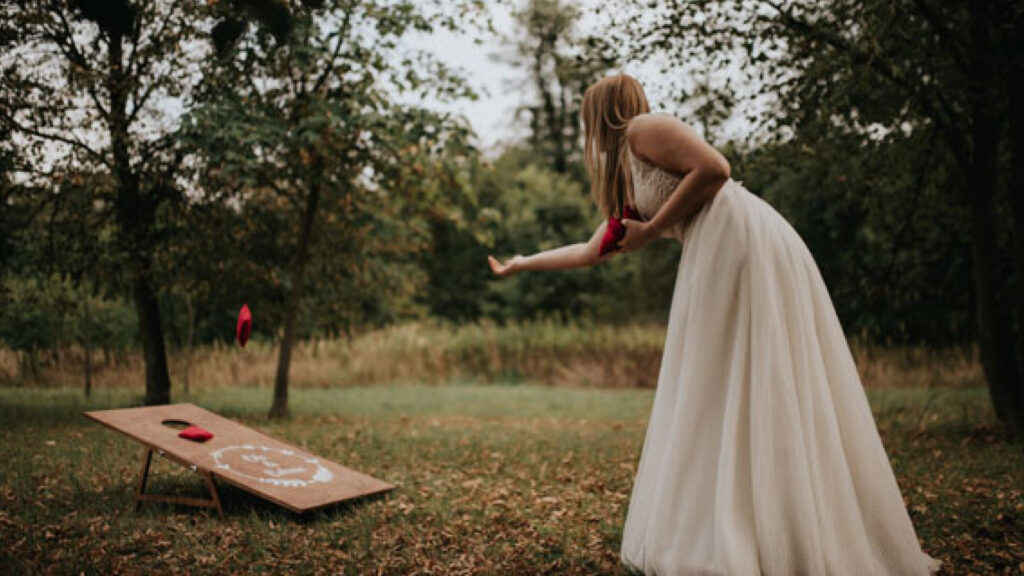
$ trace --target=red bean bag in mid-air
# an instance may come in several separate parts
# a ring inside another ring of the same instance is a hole
[[[252,325],[252,316],[247,304],[243,304],[239,314],[236,330],[236,337],[239,344],[243,347],[245,346],[251,333]]]

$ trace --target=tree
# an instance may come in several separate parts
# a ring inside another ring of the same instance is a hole
[[[585,37],[576,26],[581,16],[579,8],[572,1],[554,0],[528,0],[522,8],[513,14],[518,25],[517,36],[512,42],[515,50],[510,63],[525,71],[536,100],[521,107],[518,112],[529,115],[530,142],[538,157],[543,159],[558,173],[567,173],[574,163],[580,168],[582,138],[580,130],[580,108],[583,94],[588,86],[617,63],[617,54],[613,47],[597,36]]]
[[[711,70],[706,68],[702,77],[696,84],[691,92],[680,94],[679,100],[689,105],[692,110],[692,114],[706,141],[714,146],[719,131],[724,123],[732,117],[734,102],[733,92],[728,85],[722,86],[715,85]]]
[[[483,316],[499,321],[559,318],[568,321],[635,322],[664,321],[671,301],[680,254],[679,242],[665,239],[640,252],[617,257],[600,266],[567,271],[519,275],[508,279],[478,273],[484,255],[496,251],[499,255],[528,254],[587,239],[603,218],[580,180],[569,174],[561,174],[536,159],[533,148],[524,143],[507,147],[493,163],[482,163],[474,169],[471,184],[473,195],[484,208],[470,214],[462,235],[453,239],[450,228],[442,250],[435,249],[433,266],[440,270],[432,278],[429,292],[447,290],[447,298],[433,297],[432,310],[440,316],[453,319]],[[440,275],[443,283],[433,284]]]
[[[633,17],[631,30],[637,54],[665,53],[678,65],[696,57],[745,66],[750,78],[776,99],[765,128],[799,139],[803,133],[823,128],[859,136],[863,141],[896,140],[932,130],[954,163],[948,202],[968,205],[977,333],[983,367],[996,413],[1011,431],[1024,429],[1024,193],[1024,169],[1009,169],[999,160],[1004,143],[1017,154],[1012,164],[1019,166],[1023,160],[1020,74],[1024,52],[1020,41],[1024,8],[1012,1],[958,0],[950,3],[931,0],[834,0],[827,2],[764,0],[675,0],[664,4],[654,17]],[[1005,180],[1009,193],[1009,222],[1000,221],[1000,190]],[[1015,243],[1004,250],[999,240],[1001,229],[1011,229]],[[1015,279],[1004,281],[1003,269],[1015,271]],[[1009,119],[1009,134],[1002,129]]]
[[[399,50],[399,40],[411,30],[430,31],[436,26],[455,26],[452,18],[427,14],[409,2],[324,1],[283,3],[288,14],[289,34],[274,39],[227,13],[223,22],[235,22],[218,42],[222,50],[208,74],[201,105],[187,120],[187,130],[200,156],[199,184],[206,194],[225,194],[246,205],[275,205],[291,235],[284,238],[290,261],[283,280],[285,304],[271,417],[283,417],[288,413],[288,378],[293,346],[302,331],[299,322],[312,270],[334,262],[333,273],[352,272],[357,278],[373,269],[374,255],[399,254],[425,247],[427,227],[421,216],[434,204],[440,205],[450,187],[442,165],[461,161],[458,153],[443,161],[442,153],[460,150],[469,130],[453,119],[397,102],[395,96],[404,92],[447,99],[472,95],[459,79],[424,54],[409,57]],[[314,260],[326,251],[334,260]],[[387,292],[379,283],[374,289]]]
[[[751,150],[739,150],[730,155],[733,171],[749,188],[773,204],[798,231],[814,255],[846,332],[867,342],[885,345],[938,347],[968,345],[973,342],[972,294],[969,283],[971,264],[966,204],[948,202],[950,181],[947,166],[952,164],[932,134],[921,132],[908,139],[864,146],[859,137],[833,134],[812,138],[804,133],[798,141],[763,144]]]
[[[111,179],[105,174],[68,173],[55,180],[52,201],[41,205],[35,222],[31,222],[20,234],[19,245],[23,270],[68,278],[78,293],[78,342],[84,350],[84,392],[87,397],[91,394],[93,331],[91,296],[97,281],[102,279],[102,267],[110,258],[111,247],[106,239],[110,236],[109,213],[97,199],[110,197]],[[68,342],[60,329],[51,343],[55,347]]]
[[[170,381],[153,262],[155,252],[166,240],[159,225],[158,213],[165,205],[182,200],[175,183],[183,152],[176,146],[174,105],[184,102],[197,81],[196,64],[206,53],[197,26],[206,8],[187,1],[157,0],[144,2],[81,0],[61,1],[21,0],[4,4],[0,11],[10,48],[3,56],[3,87],[0,91],[0,129],[11,134],[28,159],[22,170],[30,180],[44,184],[62,174],[77,171],[109,173],[115,183],[108,199],[117,231],[117,262],[129,281],[137,315],[145,363],[146,403],[167,403],[170,398]]]

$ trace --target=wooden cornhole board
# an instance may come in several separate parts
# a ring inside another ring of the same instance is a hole
[[[158,406],[85,412],[86,416],[132,438],[145,446],[141,473],[136,491],[135,509],[144,501],[157,501],[215,508],[222,517],[223,513],[214,477],[298,513],[350,499],[371,495],[394,489],[393,485],[316,456],[299,448],[192,404]],[[210,493],[209,500],[144,493],[151,460],[154,452],[193,470],[202,476]],[[202,443],[180,438],[175,423],[193,424],[211,432],[214,438]]]

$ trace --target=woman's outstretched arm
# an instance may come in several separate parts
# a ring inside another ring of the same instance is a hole
[[[604,220],[588,241],[564,246],[527,256],[517,255],[506,261],[502,262],[489,255],[488,260],[492,271],[497,275],[505,277],[513,275],[519,272],[541,270],[563,270],[591,266],[607,260],[613,256],[615,252],[608,253],[603,256],[599,254],[600,244],[608,222]]]

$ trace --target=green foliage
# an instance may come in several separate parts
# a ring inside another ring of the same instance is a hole
[[[408,33],[455,29],[479,14],[482,5],[394,2],[228,0],[207,4],[119,2],[107,21],[87,1],[28,10],[13,4],[0,7],[0,49],[25,57],[5,69],[0,98],[0,295],[6,346],[41,351],[77,342],[82,286],[89,286],[94,346],[116,350],[129,344],[136,307],[126,305],[140,253],[158,294],[166,331],[175,345],[232,340],[236,311],[246,301],[256,314],[256,339],[277,343],[297,280],[299,246],[314,190],[297,337],[359,333],[363,328],[430,316],[456,322],[550,318],[593,320],[662,320],[668,312],[680,251],[671,240],[592,269],[495,279],[486,267],[487,253],[505,257],[587,240],[599,222],[579,160],[579,99],[585,87],[619,61],[618,46],[631,47],[635,56],[667,55],[682,82],[677,91],[688,119],[715,137],[739,96],[707,75],[731,58],[769,99],[762,141],[724,144],[736,178],[769,200],[792,222],[814,252],[846,329],[876,342],[947,344],[974,339],[970,249],[971,230],[963,147],[975,85],[961,65],[971,16],[965,2],[776,2],[749,0],[672,1],[636,13],[629,41],[615,38],[616,27],[582,38],[579,7],[568,1],[521,2],[509,57],[523,73],[521,109],[530,132],[524,142],[507,145],[491,163],[479,158],[463,120],[420,108],[419,100],[473,97],[465,82],[440,63],[401,46]],[[110,134],[107,52],[111,39],[120,38],[132,65],[128,157],[140,194],[129,202],[121,191],[112,147],[96,147],[83,134]],[[996,241],[1001,304],[1014,309],[1013,226],[1010,145],[1003,139],[997,150]],[[1021,14],[1015,7],[992,33],[1000,40]],[[178,102],[185,111],[180,125],[159,102]],[[152,219],[131,216],[125,208],[153,207]],[[166,22],[165,37],[150,35],[156,22]],[[125,224],[139,225],[138,235],[125,233]],[[62,73],[43,75],[49,61]]]
[[[735,152],[734,172],[780,211],[797,230],[814,254],[846,331],[871,341],[889,344],[926,343],[942,346],[969,342],[974,334],[969,279],[971,270],[965,202],[951,202],[947,190],[950,183],[944,153],[927,134],[921,133],[903,140],[866,146],[853,138],[834,137],[809,144],[805,141],[763,146],[748,153]]]
[[[1024,222],[1009,213],[1013,189],[1006,133],[997,127],[1008,115],[1012,94],[1001,72],[1021,60],[1019,30],[1024,29],[1024,11],[1015,3],[853,0],[777,2],[773,0],[672,0],[645,14],[636,11],[619,30],[636,58],[665,58],[669,66],[693,74],[695,64],[735,70],[748,87],[743,97],[760,101],[763,113],[751,119],[759,131],[736,157],[733,174],[777,205],[803,235],[816,256],[847,329],[881,341],[945,343],[980,338],[1012,347],[1016,311],[1021,311],[1021,254],[1012,244]],[[992,344],[982,347],[991,367],[1018,363],[994,359]],[[986,256],[973,266],[971,249]]]
[[[138,338],[138,322],[136,312],[131,304],[120,299],[109,299],[89,294],[90,318],[88,325],[85,324],[82,308],[85,304],[80,301],[75,311],[77,317],[73,325],[75,341],[80,345],[84,343],[86,330],[90,330],[91,345],[95,348],[102,350],[107,357],[114,355],[121,358],[135,349]]]
[[[33,355],[40,351],[58,345],[61,335],[57,325],[74,305],[63,284],[44,281],[38,278],[30,279],[8,279],[4,284],[4,290],[8,295],[7,303],[0,318],[0,338],[5,346],[13,350]]]
[[[454,204],[469,207],[467,175],[476,161],[463,120],[394,101],[394,94],[443,99],[474,96],[443,64],[405,50],[399,39],[409,31],[451,30],[480,13],[480,3],[417,6],[404,2],[247,2],[240,0],[199,6],[169,2],[117,4],[115,12],[100,15],[94,2],[55,6],[4,6],[0,42],[26,58],[6,71],[0,99],[0,202],[0,243],[5,274],[21,280],[38,273],[68,275],[76,285],[89,281],[108,294],[128,294],[136,273],[147,279],[158,295],[165,329],[179,347],[191,333],[195,342],[230,341],[238,306],[247,301],[257,313],[257,337],[275,340],[286,317],[286,302],[297,281],[296,254],[312,188],[320,195],[309,226],[305,298],[300,307],[300,335],[334,333],[424,314],[421,297],[427,276],[420,255],[430,245],[435,224],[459,219]],[[127,118],[118,117],[106,101],[107,54],[118,44],[131,71],[123,86],[128,97]],[[217,22],[237,21],[237,33],[214,60],[198,31],[209,16]],[[113,148],[97,148],[81,134],[119,132],[127,123],[126,160]],[[39,77],[34,64],[52,61],[67,64],[68,77]],[[180,124],[157,103],[183,103],[186,115]],[[40,330],[34,340],[52,347],[62,343]],[[94,24],[104,36],[83,44]],[[195,50],[176,51],[176,42],[193,42]],[[96,309],[95,328],[106,322],[103,310]],[[52,170],[41,159],[55,158]],[[18,186],[8,175],[18,171]],[[123,328],[110,318],[110,329]]]
[[[583,93],[588,86],[617,64],[619,57],[617,48],[598,35],[584,37],[578,25],[582,12],[574,0],[527,0],[513,15],[517,25],[515,35],[509,42],[514,49],[510,55],[500,55],[525,74],[520,87],[529,96],[517,110],[517,118],[525,116],[529,127],[529,143],[537,162],[550,167],[561,174],[571,171],[579,178],[583,178],[580,114]]]
[[[428,265],[431,275],[426,297],[431,313],[446,319],[467,320],[484,317],[500,320],[517,320],[552,317],[613,320],[630,319],[660,319],[666,315],[679,262],[679,248],[677,243],[661,240],[642,252],[617,257],[599,267],[567,271],[529,273],[502,279],[491,276],[485,257],[490,252],[500,257],[531,253],[588,240],[602,220],[582,181],[571,174],[562,174],[536,161],[533,148],[510,147],[492,164],[481,165],[474,173],[470,185],[473,197],[486,209],[474,209],[460,225],[440,222]]]
[[[253,29],[240,34],[218,60],[209,62],[199,104],[183,121],[183,135],[196,154],[194,178],[202,197],[187,210],[201,212],[228,227],[230,237],[213,241],[234,256],[215,270],[204,264],[184,271],[186,291],[202,288],[217,300],[230,290],[237,306],[244,300],[262,312],[256,330],[275,337],[291,315],[298,319],[297,335],[349,333],[354,328],[423,315],[421,294],[427,277],[419,256],[431,245],[431,227],[454,216],[455,204],[467,205],[465,173],[475,162],[475,150],[468,144],[469,130],[461,119],[397,101],[396,93],[444,99],[474,96],[461,79],[424,54],[410,54],[399,48],[401,38],[411,30],[426,31],[449,25],[446,20],[407,3],[332,1],[291,5],[291,29],[286,38],[268,37]],[[185,242],[186,261],[200,262],[210,254],[207,244]],[[209,278],[228,277],[230,288]]]
[[[509,180],[503,180],[502,209],[503,216],[502,229],[498,236],[498,246],[514,254],[527,254],[587,240],[598,222],[593,206],[577,182],[546,169],[531,165],[520,170]],[[495,299],[507,307],[511,317],[518,319],[555,315],[577,317],[586,311],[583,297],[587,287],[593,285],[599,273],[596,268],[563,272],[554,272],[517,275],[505,281],[492,283]]]
[[[199,78],[196,72],[209,50],[202,41],[209,12],[207,4],[158,0],[150,2],[78,0],[71,2],[19,2],[0,5],[1,31],[0,38],[11,43],[4,51],[3,83],[0,92],[0,131],[14,135],[21,161],[18,171],[21,183],[54,195],[57,206],[65,193],[65,181],[82,188],[75,180],[79,174],[108,183],[88,192],[105,192],[77,205],[78,222],[88,222],[95,212],[110,212],[115,240],[106,254],[115,284],[128,284],[139,315],[139,330],[145,351],[147,403],[167,403],[170,387],[158,300],[160,276],[152,263],[169,241],[164,217],[170,205],[185,201],[177,172],[186,154],[176,136],[181,106],[187,105]],[[72,271],[76,276],[92,272],[96,251],[89,225],[72,244],[86,256]]]
[[[51,358],[58,358],[60,349],[84,344],[86,330],[90,331],[91,345],[108,354],[122,354],[134,347],[137,337],[137,319],[133,309],[119,300],[110,300],[88,294],[91,318],[88,327],[83,321],[83,294],[81,288],[75,286],[68,277],[55,274],[48,276],[10,276],[0,284],[0,291],[6,295],[4,308],[0,309],[0,344],[9,349],[22,353],[23,366],[31,375],[47,358],[40,354],[49,351]]]

